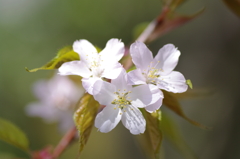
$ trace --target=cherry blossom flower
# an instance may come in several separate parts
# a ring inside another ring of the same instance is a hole
[[[160,89],[175,93],[181,93],[187,90],[188,86],[184,77],[181,73],[173,70],[176,66],[180,55],[180,51],[172,44],[168,44],[164,46],[159,50],[157,55],[153,58],[152,52],[148,49],[144,43],[137,41],[131,45],[130,49],[130,53],[132,57],[133,62],[136,66],[137,69],[132,71],[128,73],[128,80],[129,84],[136,85],[146,84],[151,85]],[[157,109],[161,106],[162,102],[160,99],[156,103],[149,106],[149,107],[145,109],[151,112]]]
[[[65,131],[69,129],[67,128],[71,128],[74,124],[72,117],[75,105],[84,92],[84,89],[80,87],[75,84],[67,77],[56,75],[51,79],[49,80],[41,80],[35,83],[33,89],[35,96],[40,100],[37,102],[31,103],[26,107],[26,111],[29,116],[35,116],[43,118],[46,122],[50,123],[55,122],[59,122],[61,131]]]
[[[124,54],[124,45],[120,40],[116,39],[110,39],[107,43],[105,48],[99,53],[98,53],[96,49],[91,43],[86,40],[83,40],[75,41],[73,45],[73,50],[79,54],[81,60],[79,61],[73,61],[64,63],[59,69],[59,74],[64,75],[78,75],[83,77],[82,82],[83,86],[89,94],[92,94],[92,91],[94,83],[98,80],[102,80],[102,78],[114,79],[118,76],[121,71],[122,65],[118,62],[122,57]]]
[[[106,133],[112,130],[121,120],[124,126],[129,129],[132,134],[137,134],[144,133],[146,125],[146,122],[141,112],[138,108],[144,108],[154,100],[157,101],[159,96],[152,94],[151,89],[148,85],[144,85],[133,87],[127,84],[127,74],[123,68],[122,71],[118,77],[114,79],[110,83],[103,81],[98,81],[94,84],[93,91],[93,95],[95,99],[102,105],[106,105],[106,107],[96,116],[95,121],[95,125],[99,130],[101,132]]]

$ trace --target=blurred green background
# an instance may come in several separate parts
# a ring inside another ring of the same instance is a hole
[[[24,109],[28,103],[36,100],[32,93],[31,87],[34,82],[40,79],[49,77],[52,71],[41,71],[34,73],[27,73],[23,67],[34,68],[41,66],[54,57],[58,49],[71,44],[78,39],[87,39],[95,45],[103,48],[109,38],[119,38],[126,44],[130,44],[133,39],[133,28],[141,22],[150,21],[160,13],[161,9],[160,0],[46,0],[0,0],[0,117],[10,120],[21,128],[29,137],[32,150],[38,150],[49,144],[56,145],[61,137],[55,124],[46,124],[40,119],[26,116]],[[177,123],[187,143],[200,159],[240,159],[240,108],[239,104],[240,74],[240,25],[239,18],[228,9],[221,0],[191,0],[182,5],[178,10],[179,13],[194,13],[205,6],[205,12],[197,18],[181,27],[176,29],[150,44],[149,48],[155,53],[166,43],[174,43],[181,52],[180,61],[176,69],[184,74],[187,79],[191,79],[195,89],[202,88],[211,90],[212,94],[201,98],[195,98],[181,101],[185,113],[191,118],[212,128],[211,130],[203,130],[190,124],[165,108],[163,110],[168,111]],[[119,124],[116,129],[106,134],[100,133],[94,127],[89,141],[81,157],[83,159],[145,159],[144,154],[129,131]],[[0,140],[0,156],[12,155],[27,158],[25,154]],[[166,141],[163,142],[165,159],[183,159],[184,157]],[[74,144],[59,158],[67,159],[76,157],[78,145]]]

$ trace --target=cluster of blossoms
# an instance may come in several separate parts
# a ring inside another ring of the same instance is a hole
[[[47,80],[41,80],[36,82],[33,87],[33,91],[35,95],[38,99],[40,101],[31,103],[26,107],[26,111],[29,116],[34,116],[43,118],[46,122],[50,123],[55,122],[59,122],[60,128],[60,129],[63,133],[75,125],[74,124],[72,117],[76,103],[83,94],[85,90],[74,83],[68,77],[64,76],[60,76],[56,74],[51,79]]]
[[[164,97],[161,89],[175,93],[181,93],[187,90],[188,86],[184,77],[181,73],[173,70],[177,65],[180,52],[174,45],[168,44],[159,50],[158,54],[153,58],[152,52],[148,49],[144,43],[138,42],[133,43],[130,48],[130,53],[132,60],[136,67],[136,69],[127,73],[119,61],[124,56],[124,45],[119,39],[110,39],[107,43],[105,48],[99,53],[93,45],[86,40],[75,41],[73,45],[73,50],[79,54],[81,61],[73,61],[64,63],[59,69],[59,75],[77,75],[82,76],[82,84],[86,91],[94,97],[101,105],[105,105],[105,108],[95,117],[95,126],[102,132],[106,133],[112,130],[121,120],[124,126],[133,134],[137,134],[144,133],[146,126],[146,122],[139,108],[144,108],[151,113],[160,108]],[[110,79],[112,82],[108,82],[104,79]]]

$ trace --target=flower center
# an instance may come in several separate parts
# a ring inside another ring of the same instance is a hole
[[[156,84],[158,80],[158,79],[160,76],[160,72],[164,72],[163,71],[160,67],[160,69],[157,69],[156,67],[160,62],[159,60],[156,64],[155,62],[155,66],[151,66],[153,65],[153,63],[152,61],[148,67],[150,67],[146,70],[143,70],[142,74],[144,75],[147,80],[146,81],[147,83],[152,84]]]
[[[93,72],[93,76],[91,77],[96,77],[100,78],[102,77],[102,73],[104,72],[103,64],[103,60],[101,59],[101,55],[97,54],[93,54],[92,53],[91,58],[89,61],[89,69]]]
[[[111,104],[115,105],[117,106],[113,108],[116,110],[118,108],[122,110],[124,111],[122,112],[126,112],[126,109],[129,104],[130,106],[132,101],[131,101],[129,96],[128,98],[128,94],[132,92],[130,91],[126,92],[126,90],[123,90],[123,92],[119,92],[121,91],[119,90],[116,92],[113,93],[117,95],[117,98],[112,101]]]

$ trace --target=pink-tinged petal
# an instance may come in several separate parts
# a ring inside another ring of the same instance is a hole
[[[119,75],[121,72],[123,68],[121,64],[119,63],[115,63],[114,65],[110,66],[109,66],[105,68],[103,73],[102,76],[103,77],[110,79],[116,79]]]
[[[128,97],[130,97],[131,103],[133,106],[141,108],[145,107],[151,103],[152,99],[152,95],[150,89],[148,85],[141,85],[133,88],[131,93],[129,93]]]
[[[152,62],[153,60],[152,52],[148,49],[144,43],[136,41],[136,42],[131,45],[130,48],[130,52],[132,59],[133,63],[137,66],[136,67],[141,69],[142,70],[147,69],[150,64],[151,60]]]
[[[53,122],[58,121],[59,117],[59,114],[61,111],[55,107],[51,105],[47,105],[46,103],[31,103],[26,107],[26,111],[29,116],[41,117],[42,118],[47,122]]]
[[[111,82],[116,88],[116,90],[120,90],[121,91],[125,90],[127,91],[131,91],[132,87],[133,86],[128,85],[127,80],[127,75],[125,69],[122,68],[122,70],[118,77],[117,78],[112,80]]]
[[[160,76],[159,79],[161,80],[158,85],[159,88],[162,89],[163,89],[170,92],[176,93],[180,93],[184,92],[188,89],[188,85],[186,84],[186,80],[184,76],[179,72],[175,71],[172,71],[171,73],[166,76]]]
[[[130,130],[131,133],[135,135],[142,133],[144,133],[144,132],[146,128],[146,121],[143,116],[140,110],[137,108],[133,106],[128,106],[125,110],[125,112],[123,112],[122,117],[122,122],[125,127]]]
[[[50,99],[48,98],[50,93],[51,93],[51,90],[49,90],[48,85],[48,81],[46,80],[41,80],[37,81],[35,84],[34,82],[33,89],[34,94],[40,101],[44,101]]]
[[[157,110],[161,107],[163,100],[163,98],[158,98],[160,99],[153,104],[151,104],[146,107],[145,106],[146,112],[147,110],[150,114],[151,113]]]
[[[81,40],[78,40],[73,43],[73,50],[79,54],[81,61],[82,61],[88,64],[90,62],[86,62],[89,61],[89,58],[93,57],[91,56],[97,54],[97,51],[95,47],[88,41],[84,39]]]
[[[138,69],[128,72],[128,84],[133,85],[147,84],[146,83],[146,79],[142,74],[141,70],[139,69]]]
[[[152,99],[149,105],[156,103],[159,99],[163,99],[164,97],[163,93],[162,92],[158,87],[158,86],[152,84],[148,84],[150,91],[151,91]]]
[[[121,111],[121,109],[114,109],[114,107],[113,105],[109,105],[107,106],[99,113],[97,115],[95,119],[95,127],[97,127],[98,128],[100,132],[105,133],[109,132],[110,131],[114,128],[115,128],[117,124],[118,124],[121,119],[122,116],[120,115]]]
[[[102,60],[105,61],[118,61],[123,57],[125,49],[124,48],[124,43],[122,42],[118,39],[110,39],[107,43],[105,48],[99,53],[101,57]]]
[[[115,86],[110,83],[103,81],[100,80],[96,81],[93,87],[93,95],[95,99],[96,100],[102,105],[107,105],[111,104],[111,103],[115,98],[115,94],[113,93],[117,91],[116,90]]]
[[[96,81],[101,80],[100,78],[83,78],[82,80],[82,84],[84,88],[88,93],[92,95],[93,93],[93,85],[94,85]]]
[[[160,69],[161,69],[161,75],[166,75],[170,73],[176,66],[177,65],[180,54],[180,51],[172,44],[166,44],[159,50],[157,55],[155,56],[154,61],[154,62],[158,65],[154,67]]]
[[[78,75],[83,77],[86,78],[90,77],[92,74],[92,73],[86,65],[81,61],[70,61],[72,62],[67,62],[61,65],[61,66],[58,70],[60,75]]]

